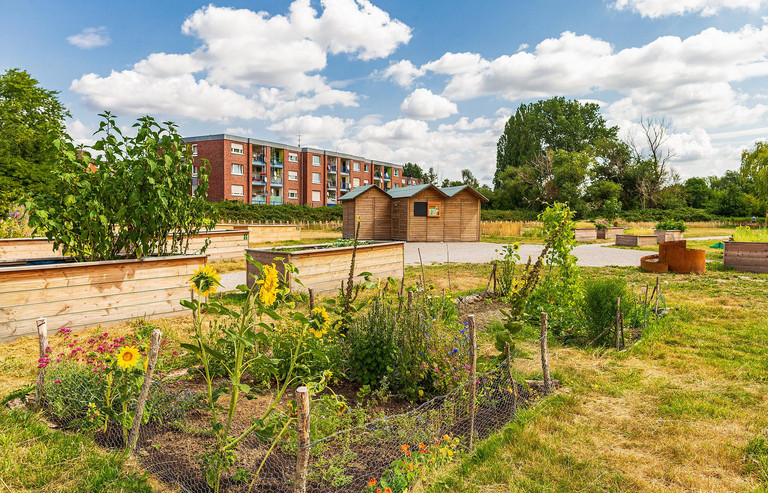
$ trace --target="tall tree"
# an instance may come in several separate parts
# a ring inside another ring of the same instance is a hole
[[[640,197],[642,207],[644,208],[650,205],[657,205],[660,199],[659,194],[666,185],[676,182],[678,178],[669,163],[674,153],[668,142],[674,133],[669,119],[663,117],[659,118],[641,118],[639,122],[639,130],[629,135],[629,145],[633,153],[638,177],[636,189]]]
[[[417,164],[408,162],[409,163],[404,164],[402,173],[404,177],[409,177],[414,178],[423,179],[424,173],[421,167]]]
[[[45,89],[38,85],[38,81],[25,71],[17,69],[10,69],[0,76],[0,211],[11,202],[19,201],[24,195],[32,196],[50,191],[52,186],[52,170],[57,154],[53,142],[63,135],[65,127],[64,119],[70,115],[58,98],[58,92]]]
[[[754,183],[754,191],[758,198],[763,199],[768,199],[768,141],[762,141],[756,143],[752,150],[744,150],[742,154],[740,171],[743,178]]]

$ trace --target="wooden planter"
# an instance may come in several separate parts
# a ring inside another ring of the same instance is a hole
[[[622,246],[644,246],[653,245],[657,244],[658,240],[657,235],[633,235],[617,234],[615,237],[615,245]]]
[[[287,224],[243,224],[224,223],[216,225],[216,229],[231,230],[248,230],[250,241],[254,243],[268,243],[288,241],[297,241],[301,239],[301,227],[297,225]]]
[[[6,260],[9,259],[62,257],[62,252],[53,250],[53,242],[45,238],[2,238],[0,241],[0,259]]]
[[[764,242],[748,242],[726,241],[724,244],[724,251],[723,262],[725,266],[731,267],[739,271],[758,273],[764,273],[768,272],[768,243]]]
[[[595,228],[574,228],[574,237],[576,241],[593,241],[598,239],[598,230]]]
[[[655,233],[657,236],[658,242],[664,242],[679,241],[683,240],[683,232],[679,230],[656,230]]]
[[[70,263],[0,267],[0,341],[6,341],[14,337],[36,334],[35,320],[40,317],[47,317],[49,330],[54,331],[62,327],[75,329],[100,324],[105,325],[128,321],[140,317],[154,318],[189,311],[179,304],[180,300],[190,298],[189,278],[195,269],[206,263],[206,255],[168,256],[139,259]]]
[[[325,248],[321,245],[308,245],[297,251],[291,251],[292,247],[268,249],[249,249],[245,251],[262,264],[273,264],[283,273],[283,263],[277,258],[282,258],[286,263],[291,262],[299,269],[298,277],[304,286],[299,285],[295,279],[289,277],[291,290],[305,290],[310,287],[316,292],[329,292],[338,289],[342,281],[346,282],[349,273],[353,247]],[[359,273],[368,272],[381,279],[392,277],[400,280],[404,274],[404,242],[383,242],[358,246],[355,265],[356,282],[360,280]],[[252,286],[256,272],[255,267],[249,263],[246,277],[248,286]]]
[[[597,229],[597,239],[615,239],[617,234],[623,234],[625,228],[615,227],[604,229]]]

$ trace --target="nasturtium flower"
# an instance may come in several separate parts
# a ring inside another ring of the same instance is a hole
[[[271,306],[277,300],[277,290],[279,286],[279,275],[277,270],[273,264],[264,266],[262,278],[255,282],[260,285],[259,298],[262,303],[267,306]]]
[[[371,478],[369,481],[368,486],[371,487],[375,486],[377,482],[375,478]]]
[[[135,366],[139,363],[139,351],[134,347],[127,347],[122,348],[117,356],[117,363],[120,368],[125,369],[131,368]]]
[[[192,289],[201,297],[206,297],[216,292],[219,286],[221,286],[220,282],[221,278],[213,267],[208,265],[203,265],[193,273],[189,280]]]

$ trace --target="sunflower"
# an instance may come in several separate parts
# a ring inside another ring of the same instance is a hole
[[[279,281],[278,272],[273,263],[272,265],[264,265],[262,278],[255,282],[260,285],[259,298],[264,305],[271,306],[277,300],[277,290],[279,286]]]
[[[117,356],[117,363],[119,367],[125,370],[135,366],[139,363],[139,351],[134,347],[126,347],[128,346],[122,348]]]
[[[216,292],[219,286],[221,286],[220,282],[221,278],[213,267],[207,265],[203,265],[195,271],[189,280],[192,290],[202,297],[206,297]]]

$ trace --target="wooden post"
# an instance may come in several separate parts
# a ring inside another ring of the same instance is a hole
[[[311,313],[315,306],[314,294],[314,290],[312,288],[308,288],[309,298],[309,307],[310,313]]]
[[[407,308],[408,309],[410,310],[412,304],[413,298],[413,291],[408,291]]]
[[[622,312],[620,315],[621,336],[621,345],[622,349],[625,348],[624,326],[624,317]]]
[[[307,474],[309,458],[310,426],[310,405],[308,388],[304,385],[296,389],[297,415],[297,439],[298,443],[297,456],[297,471],[295,489],[295,493],[306,493],[307,489]]]
[[[548,316],[546,312],[542,312],[541,317],[540,339],[541,357],[543,374],[544,390],[547,394],[551,392],[552,388],[549,370],[547,338],[548,326]]]
[[[147,398],[148,398],[153,375],[157,360],[162,336],[162,332],[158,329],[154,329],[151,335],[150,350],[149,352],[147,368],[138,398],[137,405],[132,426],[130,432],[127,446],[130,452],[133,453],[137,445],[142,418]]]
[[[477,343],[475,325],[474,315],[470,314],[468,317],[468,322],[470,345],[470,422],[470,440],[469,445],[471,450],[473,445],[475,429],[476,397],[476,371],[477,353],[476,355]]]
[[[492,271],[493,287],[493,294],[496,295],[497,293],[497,263],[494,262]]]
[[[620,335],[621,329],[620,325],[621,307],[621,299],[619,296],[617,299],[617,305],[615,317],[615,346],[617,351],[620,350]]]
[[[43,364],[43,359],[48,357],[47,348],[48,348],[47,327],[47,318],[38,318],[36,321],[37,330],[39,339],[39,357],[41,361],[39,360],[37,384],[35,396],[37,405],[39,406],[43,397],[44,391],[46,367],[48,365]]]
[[[448,285],[449,292],[450,292],[454,291],[452,289],[450,271],[450,257],[447,243],[446,246],[446,250],[447,260],[446,264],[448,281],[449,287]]]
[[[398,305],[397,316],[396,318],[399,319],[402,310],[404,299],[403,300],[404,288],[405,279],[404,276],[401,280],[400,288],[398,297],[399,303]]]
[[[505,342],[505,353],[506,361],[510,383],[511,388],[513,397],[513,411],[516,415],[518,405],[517,398],[517,391],[516,382],[513,377],[512,370],[512,364],[510,346],[508,342]]]

